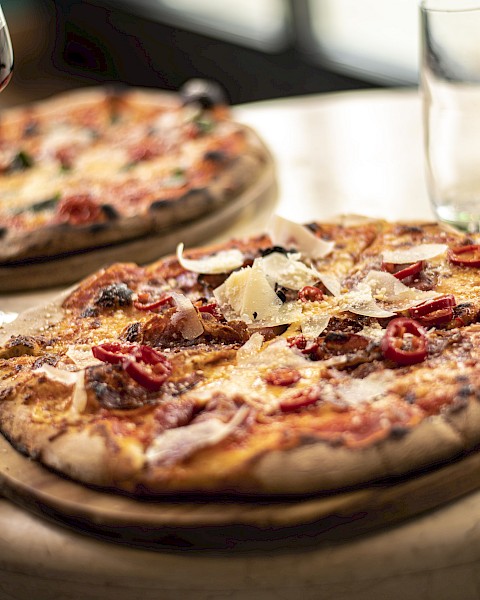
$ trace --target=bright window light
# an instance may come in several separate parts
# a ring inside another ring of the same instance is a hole
[[[370,75],[375,79],[415,83],[417,79],[418,51],[418,0],[308,0],[308,11],[310,15],[310,25],[312,46],[306,51],[317,51],[319,57],[324,56],[329,60],[347,71],[358,74]]]
[[[137,9],[142,5],[144,10],[148,8],[149,18],[167,20],[172,24],[186,27],[198,32],[241,44],[258,48],[265,51],[276,51],[284,47],[287,43],[288,17],[288,3],[281,0],[137,0]]]

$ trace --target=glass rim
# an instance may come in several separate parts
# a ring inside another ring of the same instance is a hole
[[[480,0],[419,0],[419,6],[422,11],[441,12],[448,12],[455,13],[471,11],[480,10]]]

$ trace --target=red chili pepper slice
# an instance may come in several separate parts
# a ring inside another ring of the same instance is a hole
[[[401,365],[409,365],[421,362],[427,357],[427,341],[425,331],[421,325],[416,321],[410,318],[401,317],[392,320],[388,325],[384,336],[381,343],[381,347],[384,357],[393,361]]]
[[[451,294],[447,294],[422,303],[414,307],[410,308],[408,312],[411,317],[417,320],[423,325],[428,326],[432,326],[447,322],[449,322],[453,317],[453,309],[456,305],[455,297]]]
[[[100,360],[113,364],[120,364],[127,374],[138,383],[150,391],[158,391],[166,381],[171,372],[171,364],[165,356],[156,350],[148,346],[131,344],[105,343],[92,348],[93,355]]]
[[[224,318],[223,315],[220,310],[217,303],[210,303],[198,307],[198,311],[201,313],[206,313],[210,314],[216,318],[217,320],[221,320]]]
[[[106,343],[92,347],[92,352],[94,357],[104,362],[107,362],[113,364],[119,364],[123,362],[128,355],[132,355],[138,346],[131,344],[122,344],[113,342],[115,343]]]
[[[141,298],[133,302],[135,308],[139,310],[146,311],[152,311],[163,306],[167,304],[173,304],[173,299],[170,295],[166,295],[161,298],[155,301],[151,302],[143,302]]]
[[[305,286],[299,290],[298,295],[299,300],[303,302],[311,302],[324,300],[323,299],[324,296],[321,290],[313,286]]]
[[[456,265],[472,267],[480,267],[480,244],[471,244],[464,246],[449,248],[447,255],[451,263]]]
[[[396,279],[402,280],[412,276],[416,275],[422,271],[424,267],[424,261],[417,261],[419,262],[412,263],[396,271],[396,265],[392,263],[382,263],[382,269],[392,274]]]
[[[140,346],[136,355],[132,357],[131,361],[128,357],[122,364],[124,370],[138,383],[150,391],[158,391],[166,381],[171,372],[171,365],[167,358],[157,351],[147,346]]]

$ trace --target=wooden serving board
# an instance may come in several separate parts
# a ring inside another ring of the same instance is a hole
[[[71,284],[88,275],[98,269],[113,263],[124,261],[146,264],[174,251],[179,242],[184,242],[187,247],[200,244],[221,233],[227,238],[232,227],[242,218],[247,218],[252,211],[267,210],[271,214],[277,195],[277,187],[274,160],[270,157],[261,176],[241,195],[233,199],[200,218],[182,223],[175,227],[163,231],[126,242],[53,257],[46,260],[34,260],[12,265],[0,265],[0,293],[15,292]]]
[[[478,489],[480,485],[480,452],[475,452],[441,467],[399,480],[328,495],[284,498],[248,498],[213,496],[167,496],[150,500],[139,500],[123,495],[97,490],[62,477],[16,451],[4,437],[0,436],[0,493],[22,507],[43,517],[82,532],[120,543],[155,548],[215,548],[275,545],[286,539],[313,542],[343,539],[389,525],[438,507]]]

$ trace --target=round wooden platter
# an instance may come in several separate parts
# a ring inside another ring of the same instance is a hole
[[[401,521],[459,498],[480,487],[480,452],[475,452],[440,467],[399,480],[374,484],[358,489],[319,496],[274,498],[270,497],[247,498],[227,496],[168,496],[145,500],[89,487],[67,479],[17,452],[6,439],[0,436],[0,493],[22,507],[43,517],[81,532],[112,541],[143,547],[197,549],[233,547],[248,548],[281,543],[287,539],[314,541],[341,540]]]
[[[277,195],[277,187],[274,160],[270,157],[261,176],[241,195],[220,206],[213,211],[195,220],[186,222],[157,233],[126,242],[53,257],[46,260],[34,260],[13,265],[0,265],[0,293],[24,291],[47,287],[59,286],[74,283],[94,271],[112,263],[124,261],[146,264],[174,251],[179,242],[184,242],[187,247],[199,244],[221,234],[226,240],[231,229],[242,219],[248,219],[253,213],[264,210],[271,214]]]

